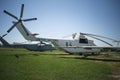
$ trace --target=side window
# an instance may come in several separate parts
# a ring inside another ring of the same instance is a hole
[[[80,38],[79,41],[79,43],[86,43],[87,44],[88,43],[88,39],[85,38],[85,39]]]
[[[70,42],[66,42],[66,44],[64,45],[68,46],[72,46],[72,43]]]
[[[66,42],[66,46],[68,46],[68,42]]]

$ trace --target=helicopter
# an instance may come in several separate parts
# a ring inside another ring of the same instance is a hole
[[[22,4],[21,9],[20,16],[19,18],[5,10],[4,9],[4,13],[5,13],[10,16],[17,20],[18,21],[13,22],[12,28],[11,26],[7,31],[7,33],[11,32],[14,27],[16,27],[18,30],[23,36],[26,40],[35,41],[41,41],[52,42],[53,45],[55,45],[55,47],[62,49],[64,51],[69,53],[70,54],[81,54],[85,56],[91,54],[96,54],[101,52],[102,51],[111,51],[109,50],[113,51],[120,50],[120,47],[115,47],[111,44],[106,41],[105,41],[101,39],[96,37],[98,37],[105,38],[113,41],[118,43],[119,45],[120,41],[113,39],[102,36],[97,35],[93,34],[83,33],[79,32],[81,33],[73,33],[72,35],[72,39],[56,39],[36,37],[36,35],[39,35],[35,33],[36,34],[32,34],[23,24],[23,22],[34,20],[37,20],[37,18],[23,19],[22,18],[23,16],[24,4]],[[94,42],[94,41],[87,38],[86,36],[88,36],[103,42],[109,45],[110,46],[100,47],[102,46],[97,46]],[[8,35],[6,34],[7,35],[2,35],[4,36]]]
[[[50,44],[43,42],[45,43],[41,43],[38,41],[31,41],[23,42],[19,43],[21,42],[17,43],[19,42],[15,42],[12,44],[8,43],[4,38],[0,36],[0,40],[2,44],[1,48],[2,47],[5,47],[10,48],[8,47],[17,48],[24,48],[31,51],[42,51],[51,50],[49,51],[55,50],[54,46]]]

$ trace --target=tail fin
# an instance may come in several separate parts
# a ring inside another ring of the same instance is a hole
[[[37,39],[34,34],[33,34],[24,26],[22,22],[21,22],[17,24],[16,27],[26,40],[35,41]],[[14,21],[14,23],[15,23],[15,22]]]
[[[0,36],[0,40],[2,43],[4,47],[10,47],[10,44]]]

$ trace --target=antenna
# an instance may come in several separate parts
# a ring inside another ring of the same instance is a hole
[[[8,33],[12,31],[11,30],[19,23],[22,23],[22,21],[25,22],[35,20],[37,20],[37,18],[24,19],[22,19],[24,10],[24,4],[22,4],[21,7],[20,17],[19,18],[9,12],[5,10],[3,12],[17,20],[7,31]],[[24,29],[23,27],[24,31],[26,31],[25,27]]]

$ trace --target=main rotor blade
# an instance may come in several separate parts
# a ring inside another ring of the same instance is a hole
[[[96,36],[97,37],[106,39],[114,41],[118,41],[117,40],[110,38],[98,35],[85,33],[81,33],[81,34],[86,35]]]
[[[9,28],[7,32],[9,33],[18,23],[17,21],[10,29]]]
[[[29,18],[31,19],[27,19],[21,20],[25,22],[28,21],[37,20],[37,18]]]
[[[112,44],[108,43],[108,42],[98,38],[88,35],[86,36],[88,36],[95,39],[103,42],[111,46],[114,46]]]
[[[24,5],[23,3],[21,7],[20,19],[23,17]]]
[[[14,18],[18,20],[18,18],[12,14],[8,12],[5,10],[4,9],[4,13],[5,13]]]

